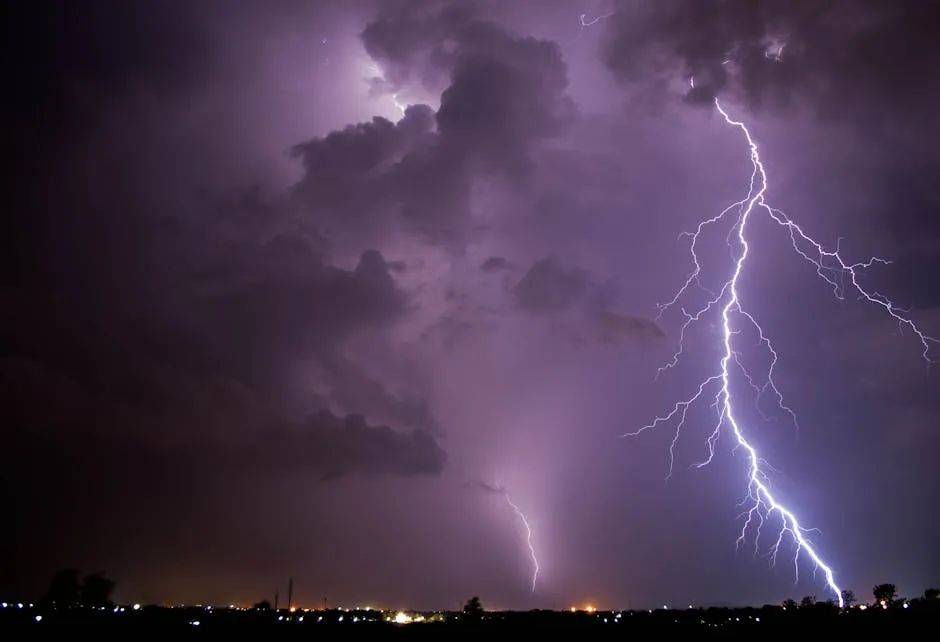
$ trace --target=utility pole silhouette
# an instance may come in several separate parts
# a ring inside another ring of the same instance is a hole
[[[293,586],[294,586],[292,577],[290,577],[288,587],[288,610],[292,609]]]
[[[278,609],[279,599],[279,592],[276,588],[274,599],[274,607],[275,613]]]

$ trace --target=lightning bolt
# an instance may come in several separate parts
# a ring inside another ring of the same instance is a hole
[[[717,415],[715,426],[706,440],[706,458],[695,466],[701,468],[711,463],[723,426],[734,437],[734,450],[743,449],[749,462],[747,492],[742,503],[746,510],[738,517],[744,521],[735,546],[740,547],[753,532],[754,551],[758,552],[761,530],[767,521],[776,518],[781,526],[768,553],[773,565],[784,541],[791,541],[795,550],[792,561],[798,581],[800,554],[809,556],[815,572],[822,571],[827,588],[834,594],[840,606],[844,606],[841,590],[835,580],[834,573],[807,536],[814,530],[802,526],[794,512],[771,492],[769,476],[774,470],[747,438],[735,411],[731,391],[732,372],[738,370],[756,394],[756,403],[766,392],[772,392],[778,407],[796,423],[796,415],[785,403],[773,377],[779,356],[755,317],[743,307],[739,290],[739,278],[744,271],[751,248],[746,234],[748,221],[756,214],[765,214],[788,234],[793,250],[815,268],[817,275],[829,285],[838,299],[844,299],[847,291],[853,291],[860,299],[880,307],[903,328],[909,329],[922,346],[924,359],[931,364],[930,349],[938,340],[922,331],[904,310],[880,293],[866,289],[859,280],[860,273],[876,264],[890,264],[887,260],[875,257],[859,262],[845,261],[837,244],[834,250],[827,249],[781,211],[766,204],[767,176],[758,151],[758,146],[744,123],[733,119],[715,98],[714,105],[726,123],[742,133],[748,146],[752,169],[747,195],[715,216],[701,221],[694,232],[686,232],[679,237],[690,237],[691,272],[671,300],[659,306],[659,316],[672,307],[679,306],[685,319],[679,334],[678,348],[671,359],[657,371],[657,377],[677,365],[683,355],[686,330],[709,312],[720,308],[723,353],[716,372],[704,379],[690,397],[676,403],[670,411],[624,437],[635,437],[662,424],[676,424],[669,448],[669,478],[673,471],[676,447],[690,407],[709,399]],[[702,266],[696,249],[703,229],[729,220],[731,224],[727,239],[733,260],[733,271],[717,292],[706,287],[700,281]],[[744,366],[736,349],[735,337],[746,330],[755,331],[769,363],[764,380],[758,384]],[[707,303],[690,311],[679,303],[691,289],[699,289],[707,295]]]
[[[531,592],[534,593],[540,569],[537,557],[532,541],[533,532],[525,515],[517,505],[512,500],[507,491],[503,488],[502,493],[506,501],[518,517],[522,523],[526,532],[526,540],[533,566],[533,573],[531,583]]]
[[[579,22],[582,29],[588,27],[592,26],[603,20],[610,17],[614,15],[614,12],[608,12],[610,13],[595,16],[595,17],[589,19],[587,13],[583,13],[579,15]]]
[[[595,15],[594,17],[589,18],[587,13],[581,13],[578,18],[579,25],[579,29],[575,39],[576,40],[582,35],[585,29],[593,26],[615,15],[615,12],[612,11],[607,13]]]
[[[398,91],[394,93],[389,93],[394,106],[398,109],[403,117],[409,105],[405,103],[401,102]],[[384,83],[386,80],[385,75],[383,70],[379,68],[377,64],[371,63],[369,67],[370,72],[374,74],[373,78]]]

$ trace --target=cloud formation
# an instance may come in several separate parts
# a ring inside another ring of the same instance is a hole
[[[872,110],[886,108],[910,116],[930,103],[907,98],[928,93],[935,96],[936,88],[929,79],[938,61],[933,27],[940,15],[935,3],[918,3],[914,6],[863,0],[842,5],[774,3],[739,0],[688,3],[670,0],[651,3],[622,2],[605,25],[610,29],[604,49],[605,61],[623,81],[667,85],[672,80],[695,77],[695,88],[687,92],[688,102],[709,104],[714,96],[727,92],[755,107],[771,110],[811,106],[828,119],[848,112],[861,119],[872,119]]]
[[[1,492],[12,516],[3,547],[15,553],[0,588],[11,593],[39,592],[54,564],[107,569],[137,600],[256,601],[286,576],[343,604],[372,600],[435,609],[465,598],[465,586],[506,606],[535,607],[587,594],[654,604],[706,595],[738,602],[779,600],[793,581],[723,557],[734,524],[714,516],[733,507],[737,458],[719,456],[715,468],[662,483],[665,433],[634,444],[615,439],[690,384],[675,370],[652,384],[655,369],[671,356],[677,317],[647,318],[690,269],[677,234],[746,188],[748,166],[739,141],[704,105],[717,94],[751,123],[773,172],[774,199],[825,239],[849,232],[842,248],[899,259],[866,275],[930,322],[939,304],[935,132],[935,5],[856,2],[835,7],[742,2],[626,2],[588,28],[565,3],[399,1],[368,3],[165,3],[155,8],[105,0],[80,9],[60,4],[14,4],[7,59],[12,98],[2,106],[11,166],[0,269]],[[806,422],[799,443],[773,425],[759,433],[785,476],[776,481],[838,545],[847,585],[883,580],[863,560],[888,560],[911,586],[934,574],[925,518],[909,506],[936,505],[936,469],[921,454],[935,451],[936,376],[902,353],[884,369],[896,333],[847,302],[834,312],[827,288],[809,286],[775,230],[763,230],[745,295],[780,345],[779,384]],[[472,486],[495,471],[526,507],[552,570],[533,597],[516,530]],[[714,328],[705,323],[689,335],[689,368],[713,364]],[[829,510],[835,492],[849,514],[881,514],[864,535]],[[729,259],[721,237],[701,249],[708,265]],[[911,502],[890,502],[882,493],[906,488]],[[873,490],[864,480],[873,468],[881,475]],[[899,532],[910,546],[891,553]],[[667,537],[671,556],[656,556]]]
[[[440,94],[440,105],[436,112],[424,105],[411,105],[397,124],[381,118],[295,146],[295,153],[303,160],[306,173],[295,189],[298,208],[326,222],[341,240],[349,232],[358,241],[363,234],[402,229],[458,251],[463,249],[473,228],[472,191],[483,180],[524,181],[532,166],[532,155],[540,143],[561,133],[574,116],[573,103],[566,93],[566,69],[556,43],[516,36],[490,21],[476,17],[472,8],[430,4],[428,9],[414,3],[408,11],[387,10],[367,25],[361,36],[367,51],[382,67],[392,86],[384,89],[392,93],[414,79],[415,74]]]

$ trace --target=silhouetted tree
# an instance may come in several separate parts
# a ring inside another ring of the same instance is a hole
[[[482,618],[484,611],[482,604],[479,597],[475,596],[467,601],[463,608],[464,617],[471,620],[478,620]]]
[[[111,606],[110,597],[115,587],[115,583],[100,572],[96,572],[85,577],[81,588],[81,602],[87,606]]]
[[[44,607],[52,607],[61,608],[73,606],[79,603],[80,589],[77,569],[61,569],[55,573],[45,596],[42,598],[41,603]]]
[[[782,603],[782,607],[787,610],[795,610],[798,606],[794,599],[787,599]]]
[[[929,588],[924,591],[924,599],[928,601],[937,600],[940,596],[940,589],[933,588]]]
[[[813,595],[808,595],[803,597],[800,603],[800,608],[809,608],[813,607],[816,603],[816,597]]]
[[[262,610],[270,610],[271,606],[270,602],[266,600],[262,600],[254,605],[253,609]]]
[[[854,592],[850,590],[842,590],[842,598],[845,608],[850,608],[856,602],[856,598]]]
[[[873,589],[873,594],[877,602],[884,605],[889,606],[893,603],[897,596],[896,586],[893,584],[887,583],[874,586]]]

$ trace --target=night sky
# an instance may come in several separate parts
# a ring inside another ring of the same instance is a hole
[[[706,407],[690,414],[667,482],[670,427],[622,439],[688,394],[721,358],[718,318],[708,317],[689,331],[683,365],[653,379],[675,350],[683,313],[656,314],[692,269],[685,232],[746,194],[751,170],[746,143],[713,108],[714,97],[756,137],[769,177],[768,200],[853,262],[878,254],[894,262],[865,271],[865,286],[892,297],[924,331],[940,337],[940,119],[940,4],[933,2],[758,3],[752,2],[113,2],[5,4],[3,132],[7,169],[0,269],[0,500],[0,594],[38,597],[59,567],[105,572],[117,581],[117,600],[251,604],[296,581],[295,602],[308,605],[456,608],[473,594],[493,608],[755,604],[827,592],[804,558],[796,586],[789,552],[770,568],[766,545],[735,547],[747,475],[745,457],[723,439],[710,466],[697,470],[715,415]],[[758,408],[740,385],[743,425],[775,470],[770,484],[799,515],[841,585],[865,597],[876,582],[893,582],[911,596],[940,581],[940,370],[925,363],[920,343],[881,310],[849,294],[842,301],[792,249],[786,232],[764,218],[752,224],[752,256],[739,288],[780,353],[776,381],[800,420],[799,428],[766,397]],[[704,238],[699,253],[716,270],[729,263],[723,232]],[[534,594],[525,531],[501,490],[527,515],[541,569]]]

